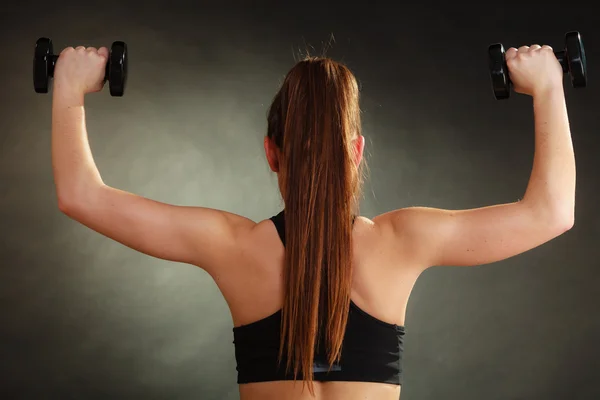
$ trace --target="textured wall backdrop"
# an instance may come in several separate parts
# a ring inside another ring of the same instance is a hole
[[[157,260],[131,251],[71,221],[58,211],[52,179],[50,153],[51,96],[34,94],[30,67],[36,38],[51,36],[57,52],[69,45],[103,46],[119,39],[129,43],[130,75],[125,98],[111,98],[107,91],[87,98],[88,126],[93,153],[106,184],[165,202],[221,208],[259,220],[278,213],[281,204],[274,176],[269,172],[262,149],[267,107],[283,76],[308,45],[350,65],[360,80],[371,175],[361,210],[367,217],[409,205],[467,208],[517,200],[524,193],[533,158],[533,125],[531,100],[519,95],[500,103],[492,98],[485,55],[488,44],[499,40],[511,46],[541,42],[561,48],[565,31],[579,29],[587,46],[591,85],[583,91],[566,88],[578,168],[577,216],[574,230],[542,247],[502,263],[474,268],[434,268],[423,274],[412,293],[407,322],[404,400],[600,399],[597,377],[600,365],[598,304],[600,300],[599,221],[596,209],[599,202],[598,78],[600,71],[598,18],[591,10],[523,3],[514,9],[497,2],[446,6],[392,2],[236,2],[170,1],[120,2],[114,1],[24,2],[2,5],[0,26],[2,55],[0,100],[0,391],[13,399],[238,399],[230,317],[225,303],[210,276],[198,269]]]

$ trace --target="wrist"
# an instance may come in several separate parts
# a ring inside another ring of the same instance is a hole
[[[545,98],[558,95],[563,97],[564,93],[564,89],[562,81],[552,82],[534,89],[532,97],[535,98]]]
[[[84,102],[84,98],[85,94],[84,91],[65,82],[55,81],[53,87],[53,102],[61,104],[67,106],[83,106]]]

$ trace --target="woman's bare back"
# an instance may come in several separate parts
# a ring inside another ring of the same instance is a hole
[[[402,247],[393,236],[389,236],[374,222],[366,218],[357,218],[353,233],[353,264],[354,278],[351,298],[356,305],[372,316],[390,324],[403,325],[406,307],[410,292],[423,267],[414,264],[409,255],[399,251]],[[284,289],[282,275],[284,264],[284,247],[272,222],[267,220],[260,223],[244,238],[240,239],[240,250],[236,258],[231,261],[238,273],[225,279],[214,278],[230,307],[235,326],[247,325],[262,319],[281,309]],[[366,382],[315,382],[315,397],[311,396],[306,386],[299,382],[288,381],[264,382],[239,385],[242,400],[267,399],[399,399],[400,385]]]

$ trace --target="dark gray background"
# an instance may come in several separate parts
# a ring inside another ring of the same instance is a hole
[[[219,208],[260,220],[279,212],[281,205],[275,177],[268,169],[262,148],[266,110],[283,76],[308,45],[350,65],[362,84],[365,135],[371,169],[362,210],[366,217],[410,205],[467,208],[514,201],[523,195],[531,168],[533,152],[532,100],[518,95],[503,103],[492,99],[485,51],[491,42],[502,41],[508,45],[547,43],[560,50],[566,30],[581,30],[587,48],[590,77],[588,89],[566,88],[578,170],[576,225],[570,232],[542,247],[495,265],[472,268],[433,268],[422,275],[414,290],[408,310],[403,400],[599,399],[597,376],[600,366],[598,305],[600,274],[598,236],[598,93],[600,20],[593,11],[575,3],[553,6],[539,4],[510,7],[504,1],[468,5],[404,4],[400,2],[236,2],[168,1],[122,2],[108,1],[7,2],[0,12],[2,62],[0,128],[0,389],[14,399],[238,399],[230,317],[225,302],[208,274],[193,267],[165,262],[138,254],[79,225],[59,212],[53,186],[50,149],[51,96],[34,94],[31,74],[34,43],[39,36],[51,36],[57,52],[69,45],[107,46],[116,39],[129,43],[130,73],[126,96],[112,99],[106,90],[87,99],[88,129],[95,158],[106,184],[166,202]]]

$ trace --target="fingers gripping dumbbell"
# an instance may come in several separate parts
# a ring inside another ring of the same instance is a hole
[[[37,93],[47,93],[48,91],[50,78],[54,76],[54,70],[58,56],[53,54],[53,48],[52,41],[48,38],[41,38],[37,40],[34,54],[33,67],[33,76],[34,88]],[[118,41],[112,44],[106,66],[105,81],[109,82],[110,95],[114,96],[123,96],[127,79],[127,47],[124,42]]]
[[[554,52],[564,71],[570,75],[572,86],[575,88],[581,88],[586,86],[587,80],[587,73],[586,58],[583,44],[579,31],[568,32],[565,36],[565,50]],[[494,95],[497,100],[503,99],[507,99],[510,95],[511,82],[508,73],[508,69],[505,56],[505,50],[502,44],[498,43],[489,46],[488,52],[490,73]]]

